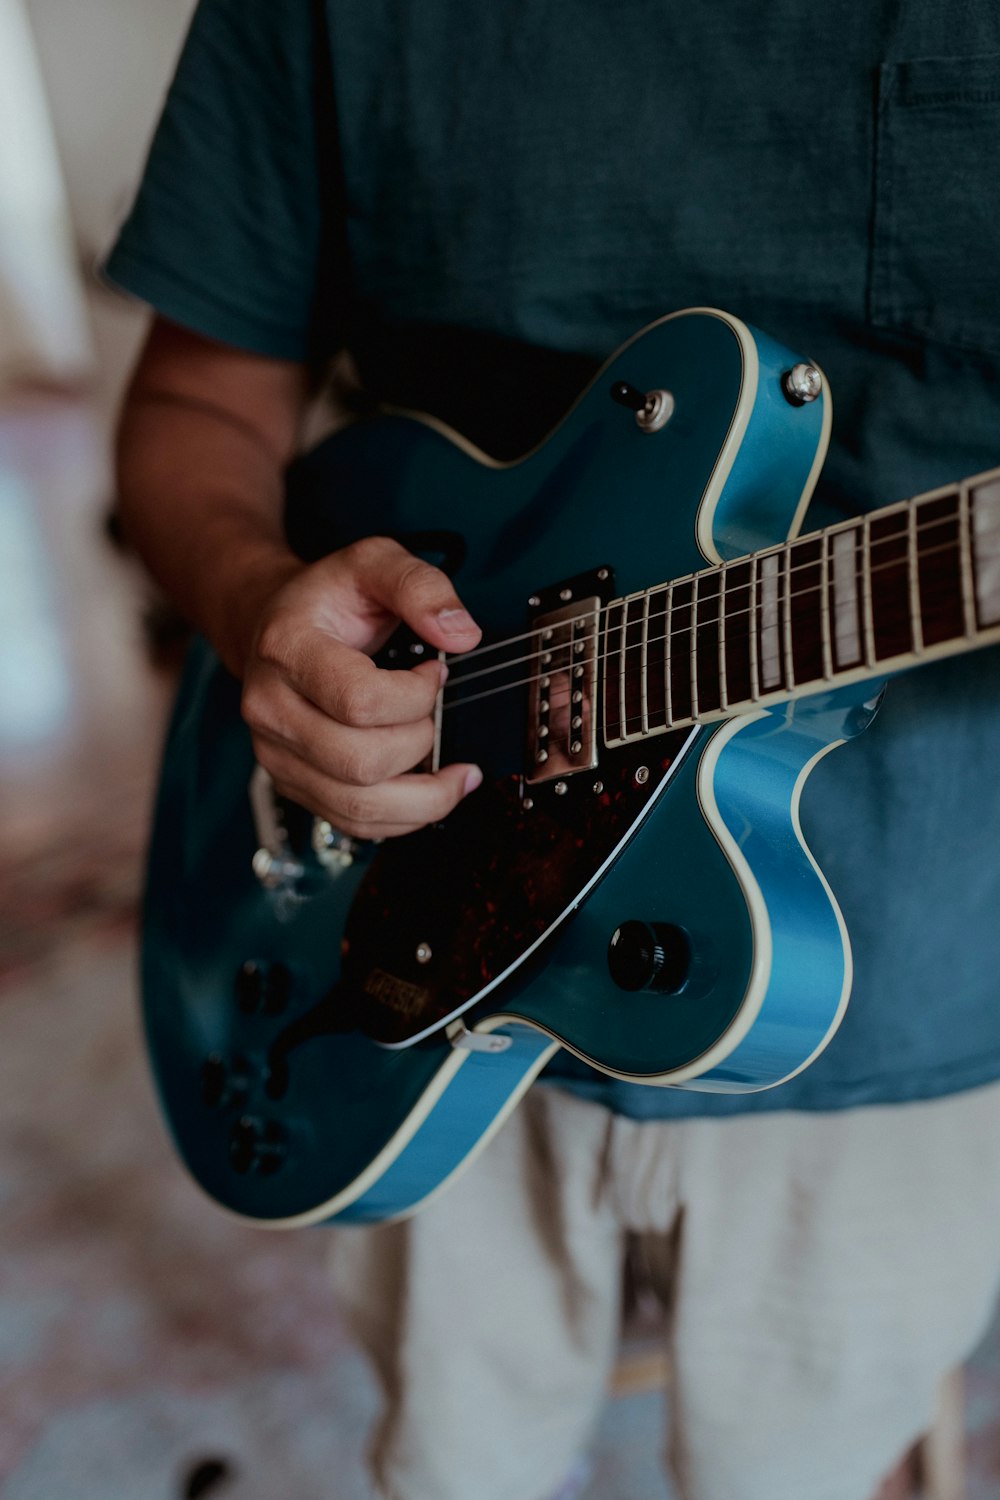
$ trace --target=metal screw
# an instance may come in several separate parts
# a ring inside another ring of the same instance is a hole
[[[579,754],[582,749],[582,744],[580,740],[576,740],[571,743],[570,749],[572,754]]]
[[[548,760],[548,752],[542,748],[541,750],[537,751],[535,758],[536,762],[540,764]]]
[[[422,942],[417,945],[415,956],[418,963],[423,965],[429,963],[432,957],[432,950],[430,946],[427,942]]]
[[[546,628],[543,632],[543,639],[547,641],[551,639],[553,635],[553,628]]]
[[[415,642],[410,644],[410,654],[421,655],[425,652],[425,646],[421,643]]]
[[[549,728],[544,725],[539,725],[537,732],[539,737],[544,738],[548,736],[549,732]]]
[[[598,780],[594,782],[592,789],[595,794],[600,795],[604,789],[604,785],[602,781]]]
[[[536,595],[529,596],[528,603],[529,607],[538,607],[540,604],[540,597]]]
[[[304,873],[304,867],[299,861],[282,858],[274,855],[265,847],[256,851],[252,859],[252,867],[254,875],[265,888],[273,889],[296,880]]]
[[[566,602],[572,599],[572,590],[568,588],[564,588],[560,592],[559,596],[562,601]]]
[[[565,795],[568,789],[567,783],[564,781],[557,781],[554,786],[554,790],[555,794],[560,796]]]
[[[540,678],[540,689],[548,689],[550,685],[550,679],[547,675]]]
[[[816,367],[808,363],[800,362],[782,376],[782,388],[787,400],[794,405],[799,406],[813,402],[822,392],[822,375]]]
[[[649,780],[649,769],[645,766],[640,766],[636,769],[634,778],[637,785],[644,785]]]
[[[574,677],[579,678],[583,677],[585,670],[583,666],[576,666],[573,670]]]
[[[575,729],[582,727],[582,716],[576,715],[571,720],[571,727]]]
[[[597,573],[597,578],[602,581],[605,581],[609,576],[609,570],[606,568],[600,568]]]
[[[529,797],[525,797],[522,802],[522,806],[524,810],[529,811],[533,808],[534,804],[533,799]]]
[[[572,693],[572,702],[577,704],[583,702],[583,692],[577,690]]]
[[[552,659],[552,654],[548,652],[543,654],[541,659],[544,664],[550,663]]]
[[[539,703],[539,710],[541,713],[545,713],[549,711],[550,705],[549,700],[542,698]]]

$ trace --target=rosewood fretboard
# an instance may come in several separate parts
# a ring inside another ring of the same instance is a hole
[[[856,680],[876,678],[936,657],[955,654],[1000,640],[1000,469],[942,489],[615,601],[606,606],[604,636],[604,741],[609,746],[697,723],[717,720]]]

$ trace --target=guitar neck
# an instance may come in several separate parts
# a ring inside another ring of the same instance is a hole
[[[713,722],[849,683],[871,679],[1000,641],[1000,469],[617,600],[607,605],[604,648],[604,741],[608,747],[699,723]]]

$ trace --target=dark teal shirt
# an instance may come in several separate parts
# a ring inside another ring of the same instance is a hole
[[[319,361],[346,344],[373,395],[433,410],[497,453],[513,453],[542,434],[592,366],[645,322],[683,305],[721,305],[820,361],[832,381],[835,415],[831,452],[807,525],[901,498],[1000,463],[1000,20],[997,0],[824,0],[824,4],[579,0],[201,0],[137,201],[108,265],[108,275],[170,318],[217,339],[271,356]],[[927,668],[893,683],[875,727],[815,770],[802,803],[802,826],[844,909],[856,956],[855,995],[839,1035],[812,1069],[778,1090],[735,1099],[619,1085],[565,1059],[559,1067],[577,1089],[638,1117],[786,1107],[822,1108],[935,1096],[1000,1077],[1000,652]]]

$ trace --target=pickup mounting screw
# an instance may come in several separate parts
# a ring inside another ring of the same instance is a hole
[[[426,942],[420,942],[417,946],[415,953],[416,961],[423,965],[429,963],[432,957],[432,950],[430,945]]]
[[[529,607],[538,607],[540,604],[540,597],[536,595],[529,596],[528,603]]]
[[[643,765],[637,768],[635,772],[634,778],[637,785],[644,785],[648,782],[649,776],[649,770],[647,766]]]
[[[568,787],[566,782],[561,780],[556,782],[553,789],[556,795],[561,796],[566,794]]]

